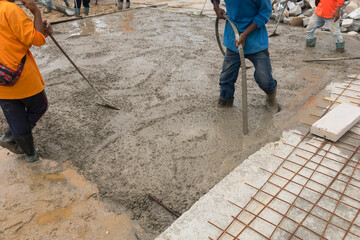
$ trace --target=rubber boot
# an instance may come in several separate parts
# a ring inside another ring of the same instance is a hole
[[[23,153],[22,151],[16,142],[12,133],[10,129],[8,129],[4,135],[0,137],[0,146],[7,149],[12,152],[16,154],[20,154]]]
[[[64,2],[67,8],[68,7],[70,6],[68,2],[68,0],[64,0]]]
[[[126,8],[130,8],[130,1],[126,1]]]
[[[123,8],[123,0],[117,0],[117,2],[118,10],[122,10]]]
[[[75,11],[75,15],[76,17],[80,17],[80,8],[76,8],[74,9]]]
[[[38,160],[38,156],[37,152],[35,148],[32,134],[29,134],[29,135],[18,137],[14,137],[15,140],[20,147],[23,151],[24,152],[25,160],[28,162],[34,162]]]
[[[276,93],[276,89],[271,93],[267,93],[266,102],[266,107],[269,112],[274,114],[280,111],[280,107],[278,103],[277,104]]]
[[[84,7],[84,13],[86,16],[89,15],[89,7]]]
[[[336,43],[336,52],[343,53],[344,52],[345,42],[340,42],[342,43]]]
[[[230,99],[226,99],[222,97],[219,97],[218,103],[219,107],[232,107],[233,105],[234,98]]]
[[[52,9],[52,8],[47,6],[45,10],[42,12],[46,14],[48,13],[51,13]]]
[[[316,38],[312,38],[314,39],[306,39],[306,47],[315,47],[316,43]]]

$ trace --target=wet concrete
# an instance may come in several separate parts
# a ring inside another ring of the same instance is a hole
[[[156,240],[209,239],[239,239],[289,239],[292,232],[295,238],[308,239],[318,239],[322,237],[329,239],[358,239],[359,219],[358,214],[360,205],[358,183],[360,172],[355,170],[359,160],[358,156],[354,153],[359,145],[359,139],[353,136],[359,135],[359,127],[355,126],[346,134],[335,143],[327,142],[323,138],[310,134],[304,139],[305,134],[310,132],[310,126],[321,116],[325,113],[325,108],[334,109],[337,104],[332,104],[335,100],[339,103],[345,102],[354,106],[358,105],[360,98],[356,95],[359,90],[360,73],[357,81],[353,75],[348,77],[353,84],[349,85],[345,82],[333,82],[318,94],[309,100],[299,112],[300,120],[299,124],[292,129],[284,132],[280,141],[267,144],[243,162],[216,185],[166,230],[156,238]],[[320,155],[314,154],[314,146],[319,146],[322,142],[326,143],[320,151]],[[347,87],[341,98],[337,96]],[[331,157],[327,158],[327,151],[332,152]],[[255,188],[262,188],[260,194]],[[301,149],[293,149],[296,145]]]
[[[359,66],[347,61],[315,64],[304,64],[303,59],[336,56],[333,40],[329,33],[318,33],[318,46],[313,49],[304,49],[304,28],[290,28],[279,26],[280,37],[270,39],[270,51],[274,75],[279,84],[279,99],[283,111],[273,116],[267,113],[264,106],[265,95],[253,81],[253,69],[248,71],[249,113],[250,136],[242,136],[241,97],[237,90],[233,109],[217,108],[218,80],[223,58],[216,43],[214,32],[214,19],[151,9],[139,9],[92,19],[87,19],[55,26],[54,36],[83,71],[108,99],[121,108],[119,112],[96,105],[100,101],[89,86],[72,67],[49,38],[45,47],[32,49],[47,85],[46,89],[50,104],[49,111],[34,130],[35,141],[42,157],[54,159],[59,163],[70,160],[86,178],[98,186],[101,198],[111,210],[121,213],[125,209],[131,212],[130,218],[138,220],[148,234],[155,237],[176,219],[146,196],[151,193],[178,212],[182,213],[189,209],[197,200],[251,154],[266,143],[278,139],[282,131],[288,128],[298,121],[298,111],[311,97],[333,79],[345,80],[347,74],[357,72]],[[48,211],[58,210],[51,214],[64,219],[75,206],[59,204]],[[359,55],[358,39],[345,36],[349,51],[344,56]],[[1,116],[1,131],[6,129],[5,119]],[[269,32],[275,26],[270,23]],[[59,181],[53,175],[51,181]]]
[[[0,149],[0,187],[1,191],[0,198],[0,239],[114,239],[135,240],[143,235],[143,230],[125,214],[116,215],[107,211],[104,206],[98,199],[99,194],[96,185],[85,180],[69,162],[61,163],[51,160],[41,159],[38,163],[28,164],[22,157],[10,153],[4,149]]]

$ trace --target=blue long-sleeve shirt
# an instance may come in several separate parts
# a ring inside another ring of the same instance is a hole
[[[267,30],[265,25],[270,18],[272,11],[271,0],[225,0],[227,13],[231,21],[235,23],[240,33],[242,33],[252,22],[257,25],[257,29],[250,33],[246,39],[244,50],[244,54],[250,54],[259,52],[268,48],[269,44],[268,39],[268,35]],[[229,23],[227,21],[225,28],[223,40],[223,45],[233,51],[238,52],[235,43],[235,36],[233,31]],[[217,1],[220,3],[220,0]]]

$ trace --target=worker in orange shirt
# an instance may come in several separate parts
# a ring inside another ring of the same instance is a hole
[[[310,21],[306,29],[307,36],[306,37],[306,47],[315,47],[316,43],[316,38],[314,37],[314,33],[316,29],[326,24],[330,30],[333,37],[335,39],[336,49],[337,52],[344,52],[345,43],[344,43],[342,35],[340,29],[340,21],[339,21],[341,14],[341,8],[344,3],[344,0],[320,0],[314,13],[311,17]]]
[[[41,12],[33,0],[21,0],[22,4],[31,11],[34,17],[34,22],[12,1],[0,0],[0,101],[0,105],[2,109],[9,126],[4,136],[0,137],[0,145],[7,148],[12,151],[17,153],[21,152],[25,154],[25,158],[29,163],[38,160],[38,155],[34,145],[32,133],[32,129],[40,118],[46,112],[48,105],[44,89],[45,84],[33,57],[29,50],[33,45],[38,46],[45,44],[45,36],[52,34],[52,28],[47,21],[42,21]]]

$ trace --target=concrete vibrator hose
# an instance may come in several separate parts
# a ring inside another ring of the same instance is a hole
[[[247,90],[246,69],[246,64],[243,49],[243,47],[240,43],[238,49],[239,53],[241,62],[242,82],[242,108],[243,130],[243,135],[247,135],[249,131],[248,128],[248,123],[247,94]],[[223,55],[225,55],[225,52],[220,39],[219,30],[219,18],[217,18],[215,24],[215,28],[217,41],[220,49]],[[225,19],[229,22],[235,34],[235,40],[238,41],[240,36],[239,32],[235,24],[229,19],[228,15],[224,15]]]

